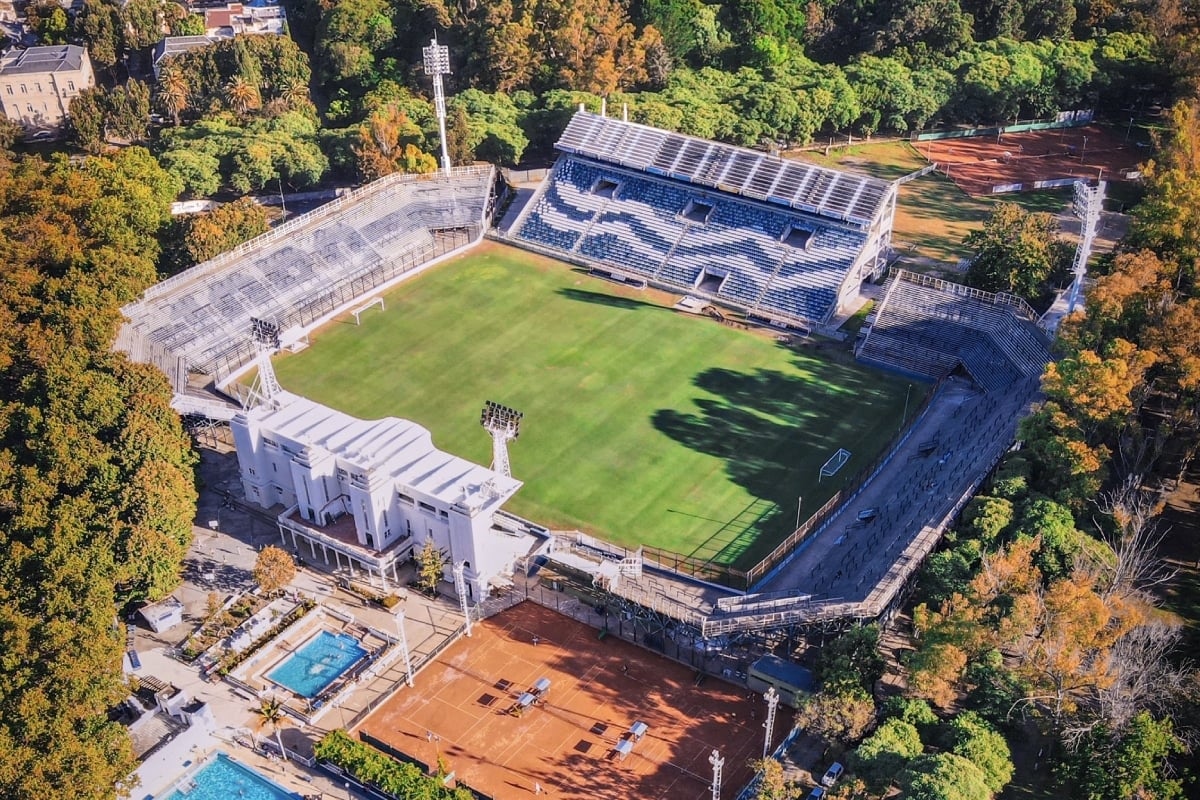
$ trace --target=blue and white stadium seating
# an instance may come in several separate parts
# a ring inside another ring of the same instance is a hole
[[[890,205],[895,192],[890,184],[586,113],[577,113],[557,144],[563,154],[510,233],[515,240],[573,261],[628,274],[657,285],[703,296],[757,315],[799,324],[821,324],[835,312],[840,297],[872,270],[890,232]],[[701,203],[707,214],[688,213]]]

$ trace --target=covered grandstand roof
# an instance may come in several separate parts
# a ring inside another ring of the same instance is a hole
[[[594,158],[760,200],[776,203],[839,221],[867,226],[876,218],[889,193],[890,183],[878,179],[819,167],[744,148],[718,143],[579,110],[574,116],[555,146],[563,152]]]

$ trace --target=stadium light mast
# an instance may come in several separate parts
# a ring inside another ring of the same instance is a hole
[[[405,663],[406,675],[406,682],[409,688],[412,688],[414,684],[412,665],[404,623],[406,618],[405,611],[401,608],[395,616],[395,621],[398,635],[401,647],[401,652]]]
[[[442,80],[442,76],[450,73],[450,67],[448,47],[439,45],[434,35],[429,46],[423,48],[424,67],[425,73],[432,78],[436,113],[439,125],[442,169],[449,175],[451,167],[447,144],[446,123],[446,107]]]
[[[466,584],[464,571],[465,569],[465,562],[461,561],[454,563],[452,570],[455,581],[455,585],[456,591],[459,597],[461,609],[464,618],[465,634],[469,639],[471,636],[472,626],[469,606],[467,598]]]
[[[713,769],[713,777],[711,787],[711,794],[712,800],[720,800],[723,767],[725,760],[720,755],[718,749],[713,749],[708,760]]]
[[[1073,266],[1074,278],[1068,294],[1068,314],[1074,314],[1087,270],[1087,262],[1090,256],[1099,219],[1102,212],[1106,183],[1098,180],[1096,187],[1092,187],[1085,181],[1075,182],[1074,212],[1082,221],[1079,241]]]
[[[770,748],[772,739],[777,707],[780,700],[780,695],[774,686],[770,686],[764,696],[768,708],[766,720],[764,724],[765,732],[763,751],[762,759],[767,758]]]
[[[491,434],[493,442],[493,458],[491,469],[507,477],[512,476],[507,446],[508,442],[514,440],[519,436],[522,413],[511,408],[488,400],[481,413],[481,426]]]
[[[252,337],[256,352],[255,357],[257,372],[245,404],[247,409],[263,403],[273,403],[276,397],[283,391],[273,370],[271,354],[280,347],[279,325],[264,319],[252,318]]]

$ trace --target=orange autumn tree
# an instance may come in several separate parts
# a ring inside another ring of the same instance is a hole
[[[1144,386],[1144,374],[1157,358],[1153,353],[1140,349],[1131,342],[1118,338],[1107,344],[1102,351],[1083,350],[1058,362],[1049,362],[1043,378],[1043,388],[1048,397],[1056,401],[1081,424],[1087,441],[1092,442],[1102,428],[1116,424],[1136,411],[1135,390]]]
[[[437,170],[437,163],[433,156],[417,147],[422,135],[420,130],[396,104],[388,104],[374,111],[365,123],[359,127],[359,144],[352,149],[358,159],[358,168],[366,180],[373,180],[396,172],[409,173],[428,173]]]

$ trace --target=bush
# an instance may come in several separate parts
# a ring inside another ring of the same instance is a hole
[[[423,774],[419,768],[410,763],[401,763],[364,743],[353,740],[344,730],[338,729],[326,734],[314,748],[314,755],[320,760],[336,765],[364,783],[368,783],[390,796],[398,798],[427,798],[431,800],[473,800],[472,792],[464,787],[448,788],[442,782],[441,778]]]

